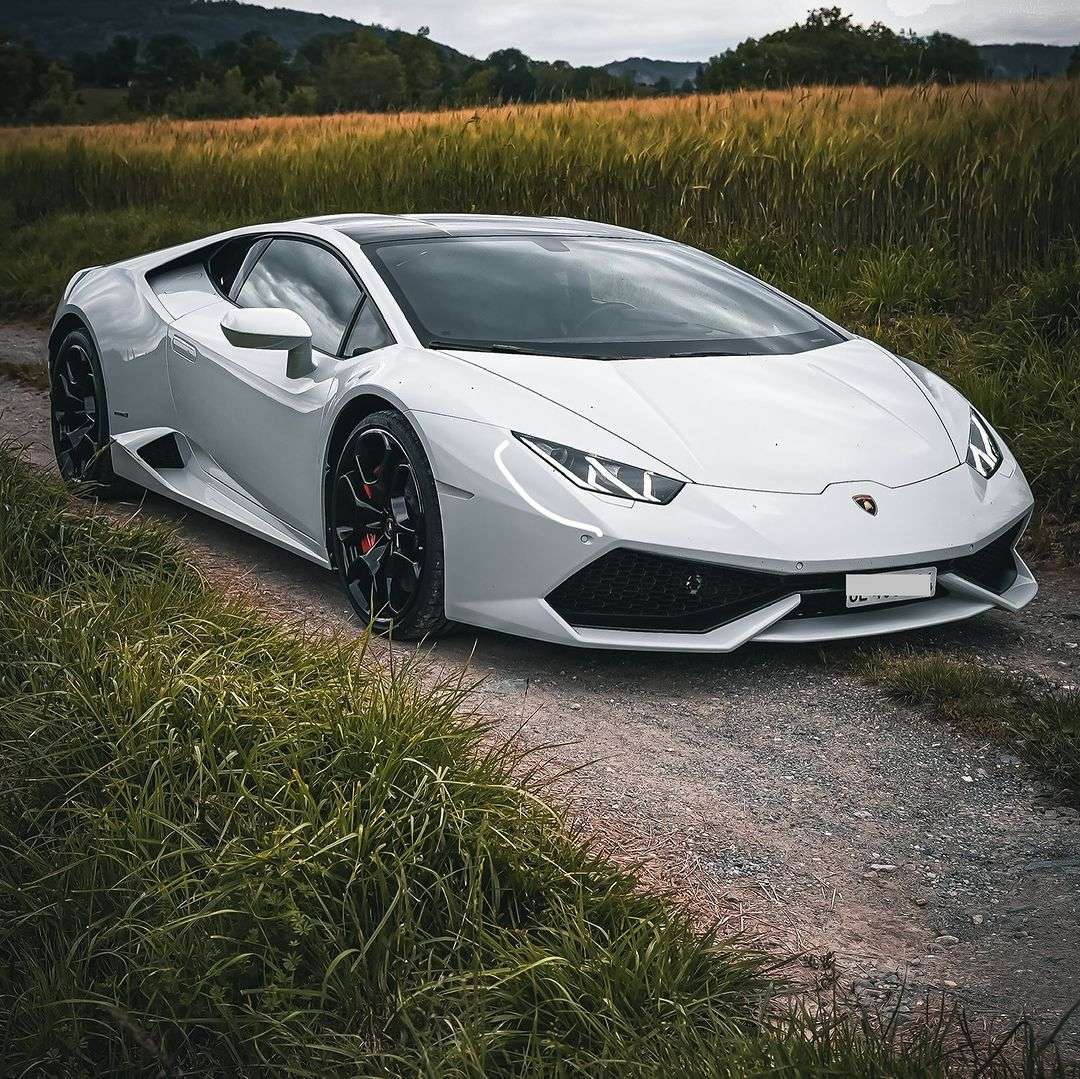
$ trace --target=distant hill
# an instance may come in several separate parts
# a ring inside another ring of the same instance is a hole
[[[105,48],[116,35],[130,35],[143,41],[157,34],[174,33],[185,36],[203,50],[224,41],[236,40],[252,30],[269,34],[291,53],[306,40],[321,34],[340,34],[367,28],[386,38],[400,33],[338,17],[281,8],[267,8],[231,0],[4,0],[0,14],[0,29],[18,40],[30,40],[46,55],[66,57],[78,51],[95,52]],[[448,46],[438,45],[447,58],[464,61],[470,58]]]
[[[345,18],[283,8],[268,8],[235,0],[3,0],[0,29],[18,40],[30,40],[47,55],[67,58],[77,51],[96,52],[106,47],[117,34],[133,36],[143,41],[157,34],[174,33],[190,38],[202,51],[255,30],[272,36],[290,52],[307,40],[321,34],[339,34],[366,28],[388,39],[403,36],[403,32],[364,24]],[[1054,77],[1065,73],[1072,47],[1031,43],[978,45],[992,78]],[[632,72],[637,83],[651,86],[665,76],[676,90],[687,80],[694,82],[700,62],[658,60],[645,57],[631,57],[604,65],[604,70],[619,78]],[[458,66],[472,59],[447,45],[435,43],[448,61]]]
[[[1014,44],[988,44],[977,47],[993,78],[1018,79],[1033,77],[1056,77],[1064,74],[1073,50],[1071,46],[1061,46],[1033,43],[1018,43]]]
[[[685,80],[695,81],[699,62],[693,62],[657,60],[641,57],[631,57],[624,60],[611,62],[603,66],[603,70],[617,77],[633,73],[635,83],[653,86],[661,77],[667,77],[673,88],[679,89]]]
[[[987,67],[989,77],[997,79],[1020,79],[1034,77],[1056,77],[1064,74],[1074,47],[1033,43],[978,45],[978,50]],[[605,65],[604,70],[619,77],[632,72],[638,84],[654,85],[660,77],[666,76],[677,90],[686,79],[695,80],[697,69],[703,62],[688,62],[657,60],[641,57],[632,57]]]

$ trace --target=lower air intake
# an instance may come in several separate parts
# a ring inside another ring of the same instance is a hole
[[[677,632],[705,632],[788,596],[801,594],[802,602],[788,617],[805,618],[862,613],[860,608],[850,612],[846,606],[846,570],[827,573],[777,574],[652,554],[620,547],[603,555],[567,579],[546,597],[548,604],[569,624],[575,627]],[[999,594],[1011,586],[1017,577],[1013,548],[1023,526],[1023,522],[968,556],[936,562],[939,577],[951,572]],[[926,562],[891,568],[916,568],[935,564]],[[938,598],[947,595],[947,587],[938,584]],[[852,568],[852,572],[868,572],[865,567]],[[900,600],[898,604],[931,600]]]
[[[581,569],[547,596],[547,601],[568,624],[584,627],[671,631],[704,631],[765,605],[791,592],[783,578],[719,565],[654,555],[628,549],[615,549]]]
[[[951,561],[947,570],[996,594],[1000,594],[1009,588],[1016,581],[1017,571],[1013,550],[1025,522],[1020,522],[998,538],[971,554]]]

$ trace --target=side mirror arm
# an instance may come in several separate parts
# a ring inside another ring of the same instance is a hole
[[[310,338],[288,349],[286,364],[286,378],[297,379],[311,375],[316,370]]]

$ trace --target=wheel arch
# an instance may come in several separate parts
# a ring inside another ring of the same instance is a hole
[[[55,324],[51,330],[48,340],[48,362],[50,371],[55,360],[61,344],[66,336],[74,330],[80,329],[87,333],[96,349],[97,344],[92,331],[87,321],[80,313],[69,311],[62,316]]]

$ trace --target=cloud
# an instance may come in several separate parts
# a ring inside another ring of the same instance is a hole
[[[515,0],[295,0],[278,5],[323,12],[411,31],[430,25],[432,38],[481,58],[498,48],[512,45],[539,59],[599,64],[633,55],[682,60],[702,60],[750,36],[757,36],[804,20],[807,10],[825,0],[782,0],[769,4],[746,0],[718,4],[713,0],[621,0],[617,3],[559,0],[531,3]],[[1071,0],[960,0],[954,3],[928,3],[923,0],[852,0],[842,5],[864,23],[878,19],[895,28],[911,28],[924,33],[940,28],[978,42],[1032,40],[1066,45],[1080,41],[1080,12]]]

